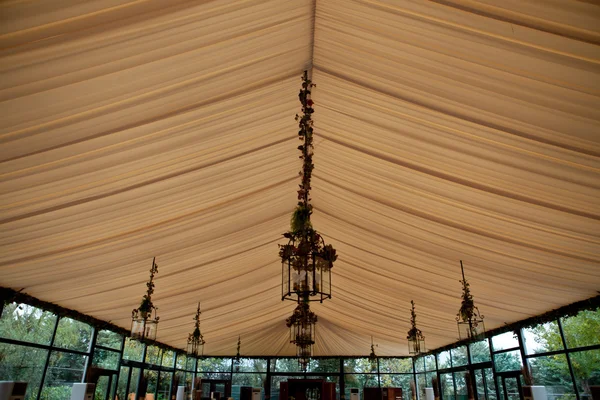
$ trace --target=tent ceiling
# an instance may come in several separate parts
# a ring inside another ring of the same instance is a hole
[[[333,299],[312,307],[319,317],[315,355],[367,355],[372,334],[380,355],[405,355],[411,298],[417,303],[418,322],[431,349],[457,341],[454,317],[460,305],[459,260],[463,260],[475,300],[491,329],[596,295],[600,281],[600,6],[575,0],[477,0],[303,0],[187,1],[63,0],[59,2],[11,1],[0,3],[0,142],[0,284],[125,327],[143,294],[153,255],[159,264],[154,298],[161,318],[158,340],[183,349],[198,300],[203,302],[202,327],[209,355],[233,355],[240,334],[243,355],[294,355],[284,320],[293,311],[293,302],[281,302],[279,248],[296,201],[298,158],[295,116],[301,72],[308,67],[315,82],[315,168],[313,185],[314,227],[338,250],[339,258],[333,270]]]

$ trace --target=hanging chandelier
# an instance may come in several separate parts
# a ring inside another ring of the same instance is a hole
[[[291,220],[291,230],[283,235],[290,241],[285,245],[280,245],[280,256],[282,260],[282,299],[294,300],[299,302],[320,301],[331,297],[331,269],[337,257],[335,249],[330,245],[325,244],[324,240],[312,226],[310,219],[312,208],[310,201],[311,177],[314,166],[312,162],[313,152],[313,123],[311,116],[314,111],[313,102],[310,98],[311,88],[315,85],[308,78],[307,71],[304,71],[302,87],[299,93],[299,99],[302,105],[302,116],[296,115],[296,119],[299,123],[299,138],[304,143],[297,148],[301,151],[302,171],[298,174],[302,177],[298,192],[298,202]]]
[[[132,321],[130,337],[134,339],[143,340],[143,339],[154,340],[156,339],[157,329],[159,318],[156,314],[157,309],[152,302],[151,297],[154,292],[154,286],[153,279],[158,270],[158,266],[155,262],[155,256],[150,271],[150,278],[146,285],[147,287],[147,294],[143,296],[142,302],[138,308],[132,310]]]
[[[462,280],[460,281],[463,285],[463,290],[461,307],[456,318],[459,334],[459,339],[461,340],[465,339],[469,340],[481,338],[485,332],[484,320],[484,316],[480,314],[479,309],[474,304],[473,297],[470,292],[469,285],[465,278],[463,265],[461,259],[460,264],[461,264]]]
[[[286,323],[287,327],[290,328],[290,342],[295,344],[297,348],[297,355],[299,364],[303,372],[305,373],[312,354],[313,346],[315,342],[315,329],[317,320],[317,316],[311,311],[307,302],[302,302],[298,304],[291,317],[287,318]]]
[[[411,300],[411,307],[412,305],[411,314],[411,324],[412,326],[407,335],[409,352],[410,355],[417,355],[426,351],[425,346],[425,338],[421,331],[416,326],[416,319],[415,306],[414,301]]]
[[[187,344],[187,354],[194,356],[203,356],[203,352],[205,341],[201,333],[200,328],[200,313],[201,315],[200,306],[200,301],[198,304],[197,312],[194,318],[195,324],[193,333],[189,334]]]

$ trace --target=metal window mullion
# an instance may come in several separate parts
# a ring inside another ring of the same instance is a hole
[[[471,358],[470,343],[468,343],[464,346],[466,346],[467,358],[467,370],[469,374],[469,378],[471,382],[466,382],[467,386],[468,385],[470,384],[472,389],[475,400],[478,400],[479,396],[478,397],[476,377],[474,369],[472,365]],[[467,396],[468,394],[468,387],[467,389]]]
[[[339,372],[340,392],[340,399],[345,399],[345,378],[344,363],[344,359],[340,357],[339,362]]]
[[[561,318],[557,318],[558,328],[559,326],[559,331],[563,345],[563,349],[565,349],[565,355],[569,369],[570,375],[572,380],[572,384],[576,395],[576,400],[580,400],[579,391],[577,387],[575,376],[569,353],[567,350],[567,345],[562,324]]]
[[[176,352],[174,354],[174,359],[173,366],[172,364],[173,369],[170,386],[169,391],[169,396],[168,394],[169,399],[173,400],[172,397],[175,378],[177,367],[176,369],[177,363],[177,359],[180,353]]]
[[[129,366],[126,368],[129,368],[127,380],[126,385],[126,392],[125,396],[126,398],[128,397],[127,394],[130,393],[130,387],[132,371],[133,367]]]
[[[419,400],[419,396],[417,384],[416,369],[415,361],[415,357],[412,357],[413,371],[413,381],[415,390],[414,391],[413,395],[415,400]]]
[[[120,372],[122,364],[123,357],[126,338],[125,336],[122,336],[122,341],[121,348],[119,352],[120,357],[119,358],[118,366],[117,367],[116,382],[116,386],[113,398],[113,400],[116,400],[116,396],[118,391],[118,385],[120,377]],[[129,381],[128,383],[127,381],[127,386],[128,386]],[[125,389],[128,390],[128,387]]]
[[[105,392],[104,399],[108,399],[110,395],[110,391],[112,384],[113,375],[109,375],[109,380],[107,386],[107,388]],[[117,382],[116,387],[118,383],[119,382]]]
[[[516,333],[519,344],[519,347],[522,359],[524,366],[528,368],[527,359],[525,351],[525,343],[523,339],[522,328],[520,328],[515,331]]]
[[[57,330],[60,319],[60,318],[57,314],[55,324],[51,338],[50,345],[50,349],[49,347],[47,355],[46,357],[44,369],[42,375],[38,392],[37,396],[37,400],[40,400],[41,393],[43,389],[47,372],[47,371],[49,364],[50,356],[52,352],[52,346],[53,346],[56,335]]]
[[[138,380],[136,388],[136,400],[139,400],[141,396],[140,397],[141,393],[139,391],[140,387],[140,383],[143,375],[146,364],[145,361],[147,353],[147,345],[143,343],[142,360],[139,376],[138,375]],[[145,397],[145,392],[144,394],[144,399]]]
[[[438,361],[437,354],[434,354],[435,365],[436,377],[437,377],[438,389],[439,398],[442,400],[443,400],[443,396],[441,388],[441,378],[439,370],[439,366]]]
[[[93,357],[95,349],[95,345],[97,340],[98,329],[96,327],[92,327],[92,336],[89,347],[88,348],[87,361],[85,365],[84,373],[82,377],[82,383],[85,382],[87,374],[89,370],[89,369],[92,365]]]
[[[380,361],[378,357],[376,357],[377,363],[377,373],[378,387],[381,389],[380,369]]]
[[[497,399],[499,400],[501,399],[500,395],[500,391],[498,387],[498,383],[496,371],[495,366],[495,354],[493,348],[493,344],[490,336],[487,338],[488,342],[488,346],[490,354],[491,359],[492,377],[494,381],[494,383]]]
[[[482,381],[484,389],[484,399],[488,400],[487,399],[489,398],[489,390],[488,390],[486,374],[485,369],[480,369],[480,370],[482,374]]]
[[[159,362],[158,366],[160,367],[157,372],[157,381],[154,394],[154,398],[158,400],[158,393],[159,387],[161,383],[161,378],[162,366],[165,350],[161,348],[159,352],[160,357],[159,358]]]
[[[266,385],[264,389],[265,393],[265,400],[270,400],[271,394],[271,369],[270,371],[271,365],[271,359],[270,356],[267,360],[266,371],[266,375],[265,379]]]

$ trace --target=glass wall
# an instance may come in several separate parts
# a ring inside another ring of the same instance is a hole
[[[86,376],[98,374],[95,400],[134,400],[145,390],[147,400],[169,400],[183,386],[190,399],[192,387],[198,387],[200,379],[224,380],[231,383],[231,395],[234,400],[240,400],[242,386],[260,389],[261,400],[279,400],[280,383],[292,378],[317,378],[336,383],[337,399],[350,399],[350,389],[357,389],[362,400],[364,388],[402,387],[402,400],[426,400],[430,394],[441,400],[522,400],[524,385],[543,386],[549,400],[591,400],[591,386],[600,385],[600,313],[598,309],[495,335],[485,339],[452,347],[415,358],[378,358],[374,360],[356,357],[315,358],[310,361],[306,372],[301,372],[296,358],[253,357],[243,358],[236,362],[230,357],[206,357],[198,359],[157,346],[145,345],[108,330],[98,330],[86,323],[54,314],[26,304],[9,303],[4,305],[0,322],[0,380],[24,380],[29,382],[25,400],[61,400],[70,398],[73,383],[86,381]]]

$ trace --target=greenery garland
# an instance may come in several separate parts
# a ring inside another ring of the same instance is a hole
[[[74,310],[68,309],[49,302],[43,301],[22,292],[23,289],[17,290],[0,286],[0,300],[3,305],[11,302],[22,303],[51,312],[60,317],[68,317],[91,325],[98,329],[109,330],[129,337],[130,331],[108,322],[91,317]],[[547,312],[538,316],[532,317],[491,330],[487,331],[485,336],[489,337],[503,333],[546,323],[562,317],[568,317],[577,315],[581,311],[600,309],[600,294],[591,298],[573,303]],[[468,339],[427,351],[423,356],[434,354],[457,347],[461,345],[471,343]],[[183,355],[185,351],[159,342],[147,341],[142,341],[143,343],[156,346],[164,350],[170,350]],[[334,358],[339,359],[364,358],[364,354],[340,357],[322,356],[313,356],[314,359]],[[412,358],[407,356],[377,356],[381,359],[394,358]],[[266,356],[247,356],[247,358],[273,358]],[[277,358],[296,358],[282,356]]]
[[[537,316],[531,317],[493,329],[485,332],[485,338],[487,338],[511,331],[515,332],[523,328],[527,328],[547,323],[560,318],[576,316],[579,312],[584,311],[596,310],[600,308],[600,294],[588,299],[572,303],[544,313]],[[433,349],[422,355],[429,355],[452,349],[461,345],[465,345],[478,340],[464,339],[439,348]]]
[[[313,160],[313,123],[312,118],[314,101],[310,98],[312,88],[316,86],[308,77],[307,71],[304,70],[302,86],[298,96],[302,106],[302,115],[296,114],[295,119],[299,124],[298,138],[303,142],[297,149],[301,151],[302,169],[299,173],[301,180],[298,191],[298,202],[290,220],[291,230],[282,235],[290,240],[290,244],[280,245],[280,256],[284,262],[290,259],[294,259],[302,265],[297,265],[296,269],[310,268],[304,262],[305,255],[311,253],[318,254],[325,262],[324,268],[331,268],[337,258],[336,251],[332,245],[325,245],[320,235],[312,227],[310,219],[313,208],[310,202],[310,196],[312,173],[314,167]]]

